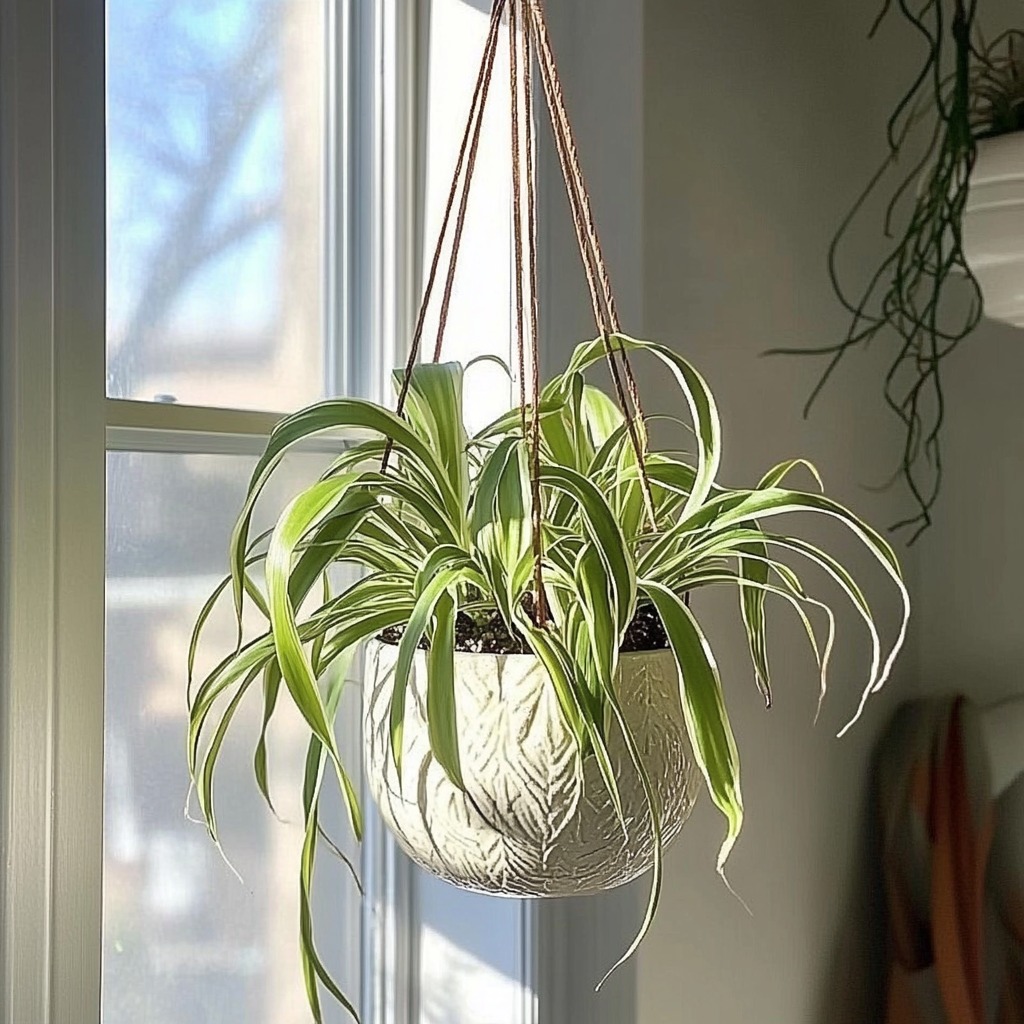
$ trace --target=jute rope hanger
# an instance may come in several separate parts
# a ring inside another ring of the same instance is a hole
[[[536,221],[536,190],[533,153],[533,68],[536,60],[595,321],[637,464],[645,511],[653,530],[656,525],[650,482],[646,468],[646,430],[636,382],[625,346],[617,338],[620,328],[612,290],[549,36],[542,0],[493,0],[487,36],[439,233],[432,256],[397,403],[398,415],[404,410],[413,367],[419,358],[427,310],[437,282],[444,247],[451,230],[451,249],[440,304],[432,361],[440,361],[484,116],[495,63],[503,15],[508,19],[516,342],[518,363],[521,428],[529,447],[535,577],[534,619],[542,626],[547,617],[542,570],[543,549],[540,477],[540,397]],[[526,351],[528,334],[532,369],[529,396],[526,385]],[[381,469],[386,471],[393,445],[387,443]],[[526,232],[523,228],[524,199],[526,215]]]

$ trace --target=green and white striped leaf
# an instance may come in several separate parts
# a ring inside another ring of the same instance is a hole
[[[651,580],[641,580],[640,586],[655,605],[664,625],[680,670],[681,697],[688,734],[698,763],[713,801],[727,820],[727,833],[718,855],[718,871],[723,874],[725,864],[742,828],[743,804],[740,783],[739,756],[726,709],[717,666],[709,644],[690,610],[676,594]]]

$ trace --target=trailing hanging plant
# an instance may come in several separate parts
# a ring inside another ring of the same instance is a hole
[[[268,802],[267,731],[282,698],[294,703],[310,732],[303,793],[305,839],[300,866],[300,940],[307,995],[318,1022],[323,988],[356,1014],[319,956],[313,934],[313,874],[323,836],[320,803],[326,779],[336,779],[356,838],[364,826],[358,791],[334,736],[346,668],[362,643],[370,646],[363,728],[369,786],[387,823],[419,863],[461,884],[507,893],[541,895],[560,891],[555,862],[579,867],[584,889],[608,887],[653,868],[647,915],[624,959],[638,947],[659,906],[664,845],[680,830],[701,779],[727,825],[717,864],[721,872],[744,821],[739,759],[713,650],[690,599],[706,586],[734,587],[757,685],[767,705],[772,701],[765,609],[770,596],[792,608],[807,634],[825,694],[835,621],[831,607],[803,586],[804,568],[832,580],[868,629],[872,657],[856,716],[889,675],[905,636],[910,604],[896,557],[883,537],[821,491],[795,489],[790,476],[803,469],[820,486],[815,468],[799,459],[779,463],[751,489],[720,484],[721,428],[712,391],[694,367],[671,349],[622,335],[538,0],[509,0],[516,314],[520,404],[472,436],[463,423],[464,366],[439,360],[474,158],[506,0],[495,0],[481,70],[407,366],[395,375],[397,410],[356,398],[330,399],[285,418],[274,431],[254,472],[230,542],[230,574],[200,611],[190,651],[188,764],[201,814],[218,843],[213,782],[221,746],[244,699],[262,695],[263,721],[254,759],[255,782]],[[537,379],[537,289],[530,121],[521,126],[520,89],[529,110],[532,38],[599,331],[543,389]],[[884,644],[871,605],[852,571],[817,544],[772,527],[787,513],[806,513],[837,523],[857,539],[901,596],[903,615],[894,639]],[[315,436],[339,431],[351,441],[321,477],[295,495],[269,534],[249,536],[254,507],[285,456]],[[651,449],[630,360],[638,352],[653,357],[678,386],[692,455]],[[191,676],[203,628],[219,599],[230,592],[238,625],[238,645],[195,687]],[[453,210],[455,228],[432,364],[417,363],[426,310]],[[364,574],[340,593],[331,593],[330,574],[340,564]],[[587,381],[599,362],[610,370],[614,399]],[[254,637],[243,636],[243,610],[257,609],[264,625]],[[526,338],[532,343],[533,383],[527,390]]]
[[[947,358],[977,326],[983,314],[982,293],[964,250],[963,225],[979,141],[1024,128],[1024,34],[1011,30],[986,44],[977,22],[978,0],[929,0],[918,6],[887,0],[870,33],[872,37],[894,7],[924,41],[925,53],[921,66],[887,122],[888,154],[840,225],[829,249],[828,265],[834,291],[852,318],[845,336],[838,344],[812,349],[779,349],[780,354],[826,354],[829,362],[805,405],[805,416],[843,357],[853,349],[867,348],[877,336],[892,335],[892,357],[883,385],[885,401],[906,428],[898,466],[917,510],[892,528],[909,530],[911,542],[929,525],[942,480],[941,430],[945,415],[942,369]],[[888,190],[881,223],[889,248],[861,291],[852,298],[838,270],[838,254],[849,231],[874,198]]]

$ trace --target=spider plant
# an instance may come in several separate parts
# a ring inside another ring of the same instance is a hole
[[[907,529],[912,543],[929,524],[942,481],[941,429],[946,415],[942,373],[948,358],[975,329],[983,314],[982,292],[964,255],[962,226],[979,140],[1024,128],[1024,34],[1009,30],[986,44],[977,22],[977,0],[927,0],[918,6],[887,0],[870,33],[872,37],[894,7],[924,43],[924,59],[888,121],[886,134],[888,153],[840,225],[829,249],[828,264],[833,290],[851,318],[846,335],[835,345],[809,349],[777,349],[782,354],[826,354],[829,362],[803,409],[806,416],[843,357],[853,350],[867,348],[877,336],[892,336],[892,357],[882,385],[885,401],[903,426],[903,445],[895,478],[902,475],[917,510],[892,526],[894,530]],[[841,279],[837,256],[850,230],[878,197],[882,200],[882,229],[887,250],[864,287],[852,296]]]
[[[355,397],[325,401],[290,416],[277,427],[255,469],[231,539],[230,572],[199,615],[190,655],[188,763],[202,815],[215,843],[214,773],[221,745],[240,704],[252,691],[263,700],[263,723],[254,758],[255,781],[268,801],[266,730],[284,693],[295,704],[310,731],[304,798],[306,836],[301,865],[301,946],[309,1002],[319,1022],[321,985],[354,1013],[315,949],[311,916],[313,872],[321,834],[319,808],[325,777],[336,777],[356,837],[364,826],[357,789],[335,741],[334,722],[345,672],[333,671],[361,642],[402,626],[390,719],[391,753],[397,765],[403,756],[404,699],[415,650],[428,641],[427,715],[432,753],[456,786],[462,785],[454,706],[456,695],[455,623],[459,615],[497,614],[544,665],[582,758],[595,758],[613,800],[618,787],[605,744],[614,722],[622,729],[648,796],[653,834],[658,837],[659,815],[645,771],[621,714],[615,688],[620,643],[641,602],[659,614],[679,670],[680,694],[694,755],[727,829],[717,863],[721,872],[743,821],[739,759],[714,654],[690,601],[703,587],[735,587],[757,684],[766,703],[772,702],[764,607],[770,596],[791,607],[803,625],[818,664],[823,697],[835,624],[830,607],[803,587],[801,563],[830,577],[867,627],[872,652],[861,704],[886,681],[905,634],[909,603],[896,557],[885,539],[819,490],[793,489],[788,478],[802,468],[818,484],[815,469],[801,460],[783,461],[751,488],[731,489],[717,483],[722,438],[714,399],[705,381],[687,361],[664,346],[615,335],[616,347],[653,356],[676,381],[690,420],[693,456],[650,450],[644,458],[654,521],[650,520],[628,424],[612,400],[585,380],[589,369],[606,357],[602,339],[579,345],[565,370],[544,388],[538,400],[540,455],[535,482],[525,426],[532,410],[513,409],[471,437],[463,425],[463,367],[455,363],[418,365],[412,370],[404,415]],[[869,601],[851,571],[820,546],[770,527],[785,513],[825,516],[853,533],[902,596],[903,617],[892,645],[883,645]],[[271,534],[250,539],[253,506],[285,454],[316,434],[341,429],[365,434],[286,507]],[[214,605],[230,588],[239,625],[238,646],[194,689],[190,675],[200,635]],[[532,484],[537,482],[542,506],[542,578],[548,618],[536,620]],[[365,574],[340,594],[318,589],[335,563],[356,565]],[[647,917],[627,956],[640,942],[657,908],[663,871],[658,839]],[[241,622],[245,605],[255,605],[265,622],[262,633],[244,640]]]

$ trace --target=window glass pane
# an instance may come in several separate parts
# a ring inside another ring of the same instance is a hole
[[[443,340],[442,358],[464,362],[483,354],[498,355],[517,373],[512,331],[513,272],[512,257],[509,68],[507,37],[503,37],[496,54],[491,95],[483,124],[451,305]],[[424,225],[421,267],[427,271],[444,214],[445,203],[489,24],[489,4],[452,0],[433,0],[426,8],[428,23],[425,86],[428,125],[423,137]],[[471,431],[484,426],[509,408],[513,393],[518,401],[518,386],[512,386],[506,373],[491,361],[476,364],[468,375],[465,396],[465,418]],[[436,290],[429,309],[424,332],[424,351],[429,355],[436,337],[439,302]]]
[[[187,791],[185,677],[189,635],[195,616],[225,568],[228,533],[252,469],[252,459],[228,456],[112,453],[108,456],[107,639],[103,979],[103,1024],[307,1024],[309,1017],[298,953],[298,874],[302,835],[301,785],[307,730],[287,700],[280,700],[270,735],[270,783],[280,821],[274,818],[258,794],[251,767],[262,707],[257,688],[243,701],[218,763],[216,803],[223,847],[242,880],[236,878],[200,825],[185,820],[183,812]],[[328,855],[318,860],[317,890],[323,919],[316,923],[321,950],[347,992],[358,996],[361,905],[345,870]],[[200,677],[235,641],[230,598],[211,621],[198,666]],[[288,465],[256,529],[262,529],[295,487],[320,469],[320,459],[305,455]],[[330,834],[352,857],[355,853],[339,807],[327,807]],[[358,706],[340,716],[358,729]],[[341,727],[338,740],[348,749],[357,749]]]
[[[107,0],[108,60],[107,218],[108,222],[108,395],[145,400],[168,396],[185,403],[286,411],[322,396],[324,381],[323,281],[326,4],[319,0]]]

